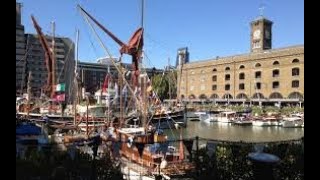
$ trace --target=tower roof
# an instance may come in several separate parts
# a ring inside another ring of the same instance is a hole
[[[263,16],[261,15],[259,16],[252,21],[251,23],[254,23],[258,21],[264,21],[268,23],[272,23],[270,24],[274,23],[270,20],[269,20]]]

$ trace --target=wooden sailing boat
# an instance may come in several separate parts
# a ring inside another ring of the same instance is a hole
[[[47,115],[48,116],[52,119],[59,119],[63,117],[61,112],[62,110],[60,104],[55,104],[53,101],[55,94],[55,88],[56,84],[55,77],[55,64],[54,45],[55,47],[54,39],[54,35],[53,36],[52,46],[50,47],[48,42],[45,36],[42,32],[41,28],[35,19],[34,16],[31,16],[32,21],[38,35],[38,38],[41,46],[44,52],[46,68],[47,68],[47,75],[48,73],[46,85],[43,88],[44,93],[46,97],[46,98],[45,102],[41,102],[40,104],[36,104],[34,103],[33,107],[29,106],[27,114],[25,111],[18,111],[18,114],[23,115],[28,115],[28,118],[39,119],[41,119],[43,115]],[[53,34],[54,34],[54,26],[55,28],[54,23],[53,26]],[[72,118],[67,116],[66,116],[65,118]],[[20,110],[22,109],[17,109]]]
[[[168,178],[171,176],[182,176],[194,170],[194,165],[184,160],[182,140],[180,140],[180,146],[178,151],[174,146],[169,146],[169,141],[167,135],[160,129],[148,125],[148,106],[150,106],[148,96],[148,79],[146,73],[141,72],[140,66],[143,44],[143,27],[138,28],[130,39],[128,44],[125,44],[104,27],[94,18],[82,8],[78,6],[88,22],[88,17],[115,41],[121,46],[120,53],[123,54],[127,54],[132,56],[132,84],[128,87],[136,103],[136,107],[139,114],[137,118],[141,120],[141,127],[123,127],[123,119],[120,119],[120,127],[110,128],[109,127],[107,141],[112,140],[115,147],[120,147],[120,158],[123,165],[122,169],[125,176],[134,176],[138,175],[152,179],[154,179],[156,174]],[[118,68],[114,61],[112,61],[117,69],[121,80],[127,85],[128,85],[122,69]],[[140,92],[138,96],[136,92],[138,89]],[[121,110],[121,99],[120,102],[120,114]],[[116,156],[117,153],[112,155]]]

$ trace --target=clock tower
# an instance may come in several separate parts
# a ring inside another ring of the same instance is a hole
[[[251,38],[250,44],[251,42],[251,52],[260,52],[264,50],[271,49],[272,47],[272,26],[273,22],[267,19],[262,16],[259,16],[259,17],[250,23],[251,29],[250,40]]]

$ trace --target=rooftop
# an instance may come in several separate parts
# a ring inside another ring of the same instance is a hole
[[[204,60],[195,60],[191,62],[187,63],[188,64],[194,64],[199,63],[212,61],[217,60],[227,59],[235,57],[243,57],[255,55],[263,55],[269,53],[273,53],[287,51],[293,49],[305,48],[304,47],[304,45],[295,45],[293,46],[288,46],[286,47],[273,49],[265,50],[261,52],[253,52],[249,53],[237,54],[236,55],[220,57],[218,56],[215,58],[208,59]]]

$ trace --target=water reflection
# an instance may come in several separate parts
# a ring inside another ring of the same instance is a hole
[[[285,140],[298,139],[304,136],[304,128],[284,128],[276,126],[267,127],[249,126],[238,126],[226,123],[216,123],[218,122],[207,123],[192,121],[188,121],[187,128],[182,129],[183,137],[186,138],[193,138],[197,136],[204,138],[222,140],[239,141],[258,142],[263,141],[261,142],[270,141],[281,141]],[[166,130],[170,138],[174,139],[179,137],[179,131],[174,129],[170,130]]]

